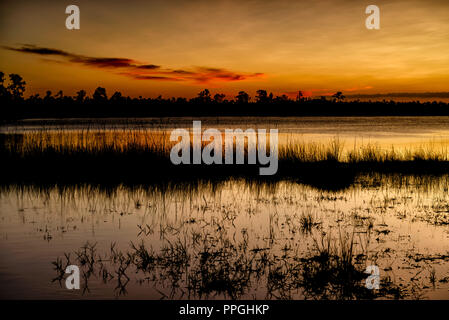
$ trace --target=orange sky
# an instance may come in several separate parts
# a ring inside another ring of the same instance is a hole
[[[347,94],[366,93],[449,91],[449,4],[447,0],[408,1],[393,0],[383,1],[338,0],[316,1],[269,1],[212,1],[181,0],[147,1],[31,1],[17,0],[0,2],[0,28],[1,32],[0,71],[21,74],[28,83],[26,95],[50,89],[55,92],[61,89],[67,94],[73,94],[80,89],[86,89],[90,95],[96,86],[104,86],[110,95],[117,89],[130,96],[193,96],[203,88],[208,88],[213,92],[223,92],[232,97],[238,90],[244,90],[253,95],[260,88],[279,94],[303,90],[319,95],[340,90]],[[371,4],[377,4],[381,10],[381,29],[377,31],[365,29],[365,7]],[[65,6],[77,3],[81,12],[81,30],[67,30],[65,26]]]

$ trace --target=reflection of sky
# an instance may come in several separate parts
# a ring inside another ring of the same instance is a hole
[[[79,293],[59,288],[57,283],[49,283],[55,274],[50,262],[68,252],[78,250],[88,240],[92,243],[98,242],[97,249],[105,253],[110,249],[110,242],[117,242],[117,248],[124,250],[129,247],[130,240],[136,243],[142,241],[158,250],[162,242],[159,231],[165,228],[177,231],[172,234],[168,232],[164,235],[174,243],[178,237],[189,239],[193,231],[216,234],[212,221],[225,221],[227,235],[234,241],[241,241],[243,228],[247,230],[250,248],[265,248],[269,246],[270,229],[274,232],[276,242],[272,251],[280,256],[285,244],[291,245],[299,257],[313,249],[313,239],[297,231],[293,234],[289,231],[298,228],[301,214],[311,212],[326,232],[338,238],[340,232],[352,232],[354,225],[357,231],[365,230],[357,224],[365,220],[356,218],[374,219],[369,251],[379,253],[377,262],[383,273],[408,286],[409,279],[422,269],[422,279],[427,279],[427,262],[411,264],[406,258],[408,254],[446,254],[449,240],[446,226],[435,226],[431,224],[437,213],[447,215],[449,198],[447,177],[426,181],[419,178],[409,178],[410,186],[390,184],[390,180],[382,180],[382,186],[375,188],[362,188],[358,185],[342,192],[325,192],[294,183],[283,182],[275,186],[247,185],[241,181],[228,182],[214,189],[209,185],[201,185],[198,191],[181,188],[176,191],[165,191],[149,188],[136,188],[133,192],[120,187],[108,195],[90,187],[72,189],[39,191],[21,190],[0,193],[0,279],[3,290],[11,298],[21,297],[38,298],[75,298]],[[130,281],[128,298],[145,298],[156,299],[160,297],[150,284],[139,285],[134,281]],[[91,285],[92,294],[83,298],[112,298],[114,285],[104,286],[99,279]],[[441,283],[442,289],[434,291],[427,289],[427,294],[432,298],[448,299],[447,284]],[[447,262],[435,264],[438,279],[447,276]],[[149,226],[155,231],[147,236],[138,236],[139,230],[136,225]],[[362,233],[356,236],[356,246],[360,245],[366,234]],[[390,230],[388,234],[380,235],[374,230]],[[50,241],[42,239],[47,233],[53,237]],[[312,236],[318,239],[321,231],[316,230]],[[388,273],[382,270],[390,266],[394,269]],[[265,292],[261,286],[258,294],[263,296]],[[194,218],[195,223],[184,223]],[[331,245],[338,245],[337,239]]]
[[[215,128],[223,132],[227,128],[234,129],[239,128],[244,129],[248,128],[259,129],[279,129],[279,141],[282,145],[286,140],[301,142],[328,142],[335,138],[345,142],[345,148],[351,148],[356,144],[376,143],[383,147],[389,147],[393,145],[397,147],[418,147],[422,144],[448,148],[449,140],[449,117],[309,117],[284,119],[280,118],[225,118],[202,118],[202,130],[209,128]],[[106,129],[111,130],[126,131],[130,129],[146,130],[169,133],[174,128],[184,128],[192,131],[192,121],[199,119],[189,118],[174,118],[170,119],[141,119],[134,122],[126,122],[121,124],[120,120],[105,119],[101,120],[84,120],[85,122],[52,120],[52,124],[46,122],[43,126],[41,121],[25,121],[16,126],[0,126],[0,132],[54,130],[58,131],[62,129],[66,131],[87,129],[92,130],[101,130]]]

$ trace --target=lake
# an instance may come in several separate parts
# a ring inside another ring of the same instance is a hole
[[[0,190],[0,271],[1,299],[50,299],[280,299],[449,299],[449,172],[434,174],[405,174],[372,172],[357,175],[349,186],[332,190],[297,181],[251,181],[233,177],[218,181],[187,181],[143,186],[98,184],[36,183],[2,183]],[[289,141],[326,142],[338,137],[348,150],[367,144],[375,144],[384,149],[407,150],[417,148],[431,148],[447,154],[449,142],[449,117],[311,117],[302,118],[212,118],[45,120],[30,120],[2,126],[1,133],[50,131],[61,132],[134,131],[167,132],[174,128],[191,128],[193,120],[201,120],[204,128],[278,128],[281,137],[280,144]],[[79,266],[81,273],[81,290],[65,289],[65,267],[72,264]],[[378,290],[366,289],[366,266],[378,266],[380,285]]]

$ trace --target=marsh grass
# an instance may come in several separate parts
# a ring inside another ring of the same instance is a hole
[[[449,159],[448,144],[433,142],[412,148],[398,149],[393,147],[386,149],[374,144],[369,144],[348,149],[340,139],[336,138],[326,143],[307,142],[286,138],[279,145],[279,169],[275,176],[259,177],[259,165],[173,165],[170,160],[170,151],[175,142],[169,141],[169,134],[164,131],[151,131],[142,129],[126,130],[43,130],[18,133],[0,133],[0,155],[4,163],[3,181],[7,183],[20,181],[29,182],[47,181],[51,183],[58,182],[116,183],[142,184],[147,182],[187,180],[202,178],[218,180],[233,177],[242,177],[254,179],[293,179],[316,186],[331,189],[344,188],[352,184],[357,174],[377,172],[419,174],[439,174],[449,172]],[[247,160],[249,142],[245,141],[244,152]],[[225,148],[223,144],[222,149],[224,159]]]
[[[123,130],[62,130],[43,130],[20,133],[0,133],[1,152],[22,157],[29,157],[54,153],[70,156],[71,155],[88,154],[94,156],[105,154],[114,155],[140,153],[150,153],[162,157],[168,157],[171,149],[176,142],[169,141],[169,134],[165,131],[152,131],[143,129]],[[365,162],[376,163],[400,161],[438,161],[445,162],[449,161],[449,142],[442,142],[431,141],[412,147],[397,149],[393,145],[389,148],[382,148],[379,144],[371,143],[351,148],[345,148],[345,142],[336,137],[326,142],[306,142],[286,136],[279,144],[279,161],[306,163],[327,162],[360,163]],[[244,149],[247,158],[248,150],[248,143],[246,139]],[[222,148],[224,157],[224,135]],[[209,143],[202,141],[203,147]]]

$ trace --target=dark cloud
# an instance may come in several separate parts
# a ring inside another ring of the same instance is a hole
[[[170,73],[175,74],[186,75],[190,75],[195,73],[191,71],[181,70],[173,70],[171,71],[170,72]]]
[[[154,69],[159,68],[159,66],[153,65],[144,64],[140,64],[136,61],[132,59],[125,58],[121,58],[97,57],[91,57],[67,52],[62,50],[50,48],[43,47],[39,47],[34,45],[25,44],[18,48],[3,46],[3,48],[9,50],[23,53],[27,53],[39,55],[50,56],[58,56],[64,58],[70,62],[83,64],[89,66],[101,68],[131,68]]]
[[[185,80],[171,77],[160,76],[142,75],[124,74],[125,75],[129,76],[137,80],[152,80],[171,81],[183,81]]]
[[[359,94],[347,95],[348,98],[393,98],[391,97],[398,98],[449,98],[449,92],[419,92],[415,93],[407,92],[401,92],[397,93],[393,93],[371,94]]]
[[[153,64],[144,64],[132,59],[126,58],[104,57],[93,57],[76,54],[57,49],[34,46],[36,45],[25,44],[18,48],[3,46],[3,48],[11,51],[44,56],[52,56],[61,58],[62,60],[45,59],[46,61],[68,63],[81,64],[89,67],[107,69],[119,69],[123,70],[119,74],[138,80],[175,81],[188,81],[200,83],[206,83],[216,81],[240,81],[265,75],[261,73],[246,74],[242,73],[238,73],[224,69],[207,67],[196,67],[191,70],[177,69],[173,70],[169,69],[163,69],[161,66]]]
[[[151,70],[158,69],[161,67],[156,65],[150,64],[146,64],[148,65],[145,65],[135,66],[140,69],[146,69]]]
[[[19,51],[32,53],[44,55],[57,55],[68,56],[69,54],[63,51],[54,49],[44,48],[30,48],[25,47],[17,49],[11,48],[14,50]]]
[[[256,73],[248,74],[238,73],[224,69],[217,68],[197,67],[196,69],[197,73],[193,74],[193,78],[199,82],[207,82],[212,80],[221,81],[240,81],[264,76],[264,73]]]
[[[68,57],[73,56],[69,53],[58,49],[47,48],[41,47],[37,47],[33,45],[24,45],[21,47],[17,48],[5,46],[2,46],[2,48],[9,50],[18,52],[35,54],[42,55],[56,55],[66,57]]]
[[[92,66],[100,68],[116,68],[133,67],[134,65],[134,61],[130,59],[122,58],[104,58],[84,57],[80,57],[82,56],[71,59],[71,62],[75,62],[82,63],[89,66]]]

